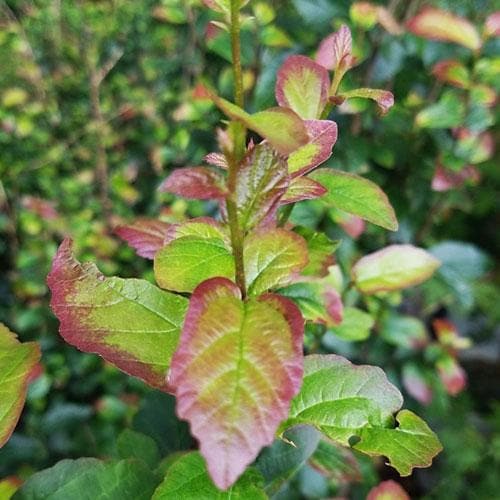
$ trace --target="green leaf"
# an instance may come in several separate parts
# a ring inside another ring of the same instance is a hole
[[[40,358],[41,354],[38,345],[32,342],[23,344],[18,341],[16,335],[0,322],[0,448],[5,444],[11,435],[17,423],[25,402],[29,377]]]
[[[270,144],[279,152],[284,155],[288,155],[309,141],[309,137],[305,126],[301,118],[293,111],[287,108],[273,108],[251,115],[232,103],[212,94],[212,98],[217,106],[229,117],[233,119],[241,122],[247,127],[269,141]]]
[[[214,278],[201,284],[192,295],[179,346],[174,356],[170,373],[170,383],[175,389],[178,416],[189,422],[192,435],[199,441],[201,453],[206,460],[210,476],[220,489],[228,489],[256,457],[262,447],[271,443],[280,421],[286,417],[290,400],[298,391],[302,376],[303,319],[295,305],[289,300],[277,295],[267,294],[257,298],[252,297],[243,302],[238,286],[225,278]]]
[[[255,232],[246,238],[244,249],[244,261],[248,294],[253,295],[258,295],[268,290],[288,284],[306,265],[308,261],[306,244],[303,238],[295,233],[279,228]]]
[[[380,110],[382,114],[386,114],[389,110],[394,104],[394,97],[392,93],[388,91],[384,90],[367,88],[359,88],[353,90],[344,92],[340,94],[339,93],[339,97],[344,99],[357,98],[370,99],[375,101]]]
[[[115,499],[126,500],[150,500],[157,483],[157,479],[152,473],[141,461],[129,460],[103,462],[93,458],[82,458],[75,460],[62,460],[52,467],[32,475],[14,496],[14,500],[39,500],[43,499],[58,500],[84,500],[88,499],[97,500]]]
[[[265,219],[273,217],[278,207],[280,198],[286,191],[288,187],[288,170],[286,162],[267,144],[258,144],[253,148],[239,167],[236,185],[236,197],[238,209],[238,217],[240,225],[245,232],[261,223]]]
[[[340,325],[335,326],[330,329],[335,335],[344,340],[349,341],[361,341],[366,339],[369,337],[371,328],[374,326],[374,320],[371,315],[357,308],[351,307],[345,307],[344,312],[343,319]]]
[[[185,236],[172,241],[157,252],[154,259],[154,269],[156,281],[161,288],[178,292],[191,292],[202,282],[210,278],[219,276],[221,277],[234,278],[234,258],[225,241],[217,238],[206,238],[194,236]]]
[[[176,498],[184,500],[251,500],[264,500],[268,498],[263,489],[263,478],[254,468],[247,469],[237,482],[225,491],[220,491],[213,483],[209,476],[202,456],[197,452],[191,452],[177,459],[168,469],[164,481],[158,486],[151,500],[170,500]]]
[[[320,199],[327,204],[359,217],[382,227],[393,231],[397,230],[398,226],[397,220],[393,209],[385,193],[375,184],[368,180],[353,174],[332,169],[324,169],[315,170],[310,176],[324,186],[329,191]]]
[[[117,445],[117,450],[119,458],[125,459],[132,458],[144,461],[147,466],[152,469],[156,468],[160,460],[160,456],[158,448],[154,440],[148,436],[130,429],[126,429],[118,436]]]
[[[172,355],[177,346],[181,327],[188,303],[185,298],[161,290],[145,280],[113,278],[105,278],[92,263],[81,264],[72,256],[72,242],[67,238],[61,245],[54,259],[51,272],[46,280],[52,293],[51,308],[60,321],[60,333],[65,340],[82,351],[96,353],[128,374],[138,377],[154,387],[167,390],[165,379]]]
[[[393,429],[375,428],[367,427],[361,430],[360,435],[361,441],[353,447],[358,450],[371,455],[385,455],[389,460],[389,464],[393,467],[403,476],[410,475],[414,467],[427,467],[431,465],[433,457],[437,455],[443,448],[435,434],[422,419],[410,411],[402,410],[395,416],[400,426]]]
[[[465,103],[455,91],[448,91],[443,93],[438,102],[423,109],[419,112],[415,118],[416,125],[421,128],[429,128],[434,129],[455,127],[463,124],[465,117]]]
[[[7,477],[7,478],[0,480],[0,499],[5,500],[10,500],[14,494],[19,488],[22,483],[18,478],[14,477]]]
[[[281,431],[298,424],[310,424],[335,441],[347,445],[350,437],[358,434],[364,426],[386,426],[391,422],[392,416],[402,406],[402,395],[388,380],[381,368],[365,365],[357,366],[350,363],[347,359],[334,355],[310,355],[305,357],[304,366],[304,377],[302,387],[298,395],[292,401],[289,414],[289,419],[280,426]]]
[[[440,262],[425,250],[409,245],[392,245],[361,258],[353,267],[351,271],[352,278],[361,293],[372,294],[383,291],[391,291],[403,289],[421,283],[431,277],[436,269],[440,266]]]

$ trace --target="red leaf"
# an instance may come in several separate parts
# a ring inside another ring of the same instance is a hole
[[[200,441],[200,450],[207,462],[207,468],[215,484],[223,490],[232,485],[250,463],[255,459],[262,447],[272,442],[279,423],[287,416],[291,399],[299,391],[303,370],[302,342],[303,338],[303,320],[296,306],[286,298],[270,294],[242,301],[239,289],[233,282],[223,278],[213,278],[199,285],[192,295],[182,334],[179,348],[174,356],[169,379],[176,392],[178,417],[190,421],[191,433]]]
[[[324,294],[326,310],[334,325],[338,325],[342,323],[343,319],[344,308],[340,294],[331,286],[326,286]]]
[[[156,219],[146,218],[140,218],[130,224],[117,226],[114,230],[114,233],[136,250],[137,254],[142,257],[149,259],[153,259],[155,254],[164,244],[164,239],[170,224],[161,221]]]
[[[432,401],[433,394],[432,393],[432,388],[426,380],[422,372],[414,365],[406,365],[403,371],[402,381],[405,388],[410,395],[422,404],[427,405]]]
[[[461,187],[468,181],[471,181],[475,183],[479,181],[480,177],[479,171],[473,166],[469,165],[456,172],[445,168],[445,167],[438,163],[432,181],[432,189],[438,192],[442,192]]]
[[[340,67],[345,70],[351,68],[355,63],[355,59],[352,55],[352,39],[350,30],[346,25],[342,25],[338,31],[330,35],[323,40],[320,45],[316,57],[316,61],[328,70],[336,70]]]
[[[377,486],[372,488],[368,493],[367,500],[411,500],[410,497],[402,487],[396,482],[392,480],[388,480],[383,482],[382,482]]]
[[[436,364],[440,378],[446,390],[450,395],[455,396],[464,390],[467,384],[467,374],[454,358],[450,357],[446,357],[439,360]]]
[[[224,186],[224,181],[222,177],[214,171],[206,167],[185,167],[174,171],[161,185],[159,189],[162,192],[169,192],[186,198],[207,200],[210,199],[216,199],[225,197],[226,193]]]
[[[208,154],[204,157],[204,161],[209,164],[227,170],[228,168],[228,163],[226,157],[223,155],[225,154],[213,152]]]
[[[291,182],[286,192],[279,201],[281,205],[303,201],[320,197],[326,193],[326,189],[319,183],[307,177],[295,177]]]

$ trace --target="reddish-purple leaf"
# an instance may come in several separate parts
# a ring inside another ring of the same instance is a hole
[[[382,481],[378,486],[372,488],[369,492],[366,500],[411,500],[410,497],[402,487],[402,486],[392,480]]]
[[[228,163],[226,157],[221,153],[213,152],[208,154],[204,157],[204,161],[209,164],[226,170],[228,169]]]
[[[344,70],[351,68],[355,63],[355,59],[352,55],[352,39],[350,30],[346,25],[342,25],[338,31],[330,35],[323,40],[320,45],[316,57],[316,61],[325,68],[329,70],[336,70],[340,67]]]
[[[47,282],[52,293],[51,307],[60,322],[60,334],[70,344],[85,352],[96,353],[128,374],[138,377],[154,387],[168,391],[165,379],[172,355],[177,346],[181,327],[187,307],[187,300],[183,297],[163,291],[146,281],[137,279],[105,278],[92,263],[81,264],[72,256],[72,241],[65,238],[56,255]]]
[[[467,182],[477,183],[481,177],[476,167],[469,165],[464,167],[458,171],[453,171],[444,167],[439,162],[436,167],[432,181],[432,190],[439,192],[442,192],[461,187]]]
[[[457,16],[450,12],[432,7],[428,6],[423,8],[418,14],[407,22],[407,28],[414,34],[428,39],[440,41],[456,43],[477,51],[481,46],[481,40],[474,26],[467,19]]]
[[[326,193],[326,189],[319,183],[307,177],[297,177],[292,179],[286,192],[279,201],[281,205],[313,199],[320,197]]]
[[[440,359],[436,364],[440,378],[448,394],[455,396],[464,390],[467,384],[467,374],[454,358],[450,356],[447,356]]]
[[[487,19],[486,19],[484,31],[487,37],[496,37],[500,36],[500,10],[489,15]]]
[[[408,364],[403,367],[402,381],[405,388],[409,394],[422,404],[427,405],[432,401],[433,394],[432,393],[432,389],[430,385],[427,381],[423,372],[415,364]]]
[[[216,199],[226,197],[226,191],[223,177],[212,169],[205,167],[186,167],[180,169],[174,170],[167,179],[163,182],[159,188],[161,192],[169,192],[186,198],[207,200],[208,199]]]
[[[48,220],[53,220],[58,219],[59,215],[52,201],[46,200],[38,197],[28,196],[24,196],[21,201],[24,208],[42,218]]]
[[[359,88],[357,89],[345,92],[338,96],[343,99],[356,98],[361,98],[374,100],[379,108],[382,114],[386,114],[389,110],[394,104],[394,97],[392,93],[388,91],[379,89],[363,88]]]
[[[135,249],[139,256],[149,259],[153,259],[155,254],[164,244],[165,237],[170,224],[161,221],[156,219],[148,218],[140,218],[130,224],[117,226],[114,230],[115,234],[128,243],[128,245]]]
[[[333,147],[337,140],[338,131],[336,122],[326,120],[308,120],[304,122],[309,136],[309,141],[304,145],[295,151],[291,153],[288,159],[288,172],[293,177],[301,176],[312,170],[325,161],[331,156]]]
[[[291,399],[299,391],[303,370],[302,362],[303,320],[296,306],[286,298],[270,294],[242,301],[239,289],[233,282],[222,278],[214,278],[199,285],[192,295],[179,347],[173,358],[169,380],[176,393],[178,417],[189,421],[192,434],[199,440],[201,453],[206,460],[209,474],[219,488],[226,489],[234,483],[263,447],[271,443],[279,423],[287,416]]]
[[[329,78],[327,70],[308,57],[297,55],[288,57],[278,72],[276,86],[276,100],[280,106],[290,108],[294,111],[301,117],[305,119],[316,119],[320,117],[327,102],[329,86]]]
[[[460,62],[456,60],[444,60],[435,64],[432,70],[432,74],[439,80],[450,84],[460,88],[467,88],[470,83],[470,78],[468,69]]]

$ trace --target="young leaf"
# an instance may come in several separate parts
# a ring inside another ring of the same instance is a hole
[[[389,110],[394,104],[394,97],[392,93],[388,91],[384,90],[367,88],[360,88],[353,90],[344,92],[338,95],[341,99],[358,98],[371,99],[376,102],[382,114],[386,114]]]
[[[398,483],[392,480],[382,481],[378,486],[372,488],[369,492],[366,500],[411,500],[410,496],[406,492]]]
[[[367,221],[393,231],[397,230],[398,226],[397,220],[393,209],[385,193],[375,184],[368,180],[353,174],[332,169],[320,169],[310,174],[310,177],[322,184],[329,192],[321,198],[325,203],[350,213],[358,216]]]
[[[342,25],[338,31],[330,35],[323,40],[320,45],[316,57],[316,61],[326,69],[336,71],[340,68],[347,70],[351,68],[355,63],[355,59],[352,55],[352,39],[350,30],[346,25]]]
[[[244,249],[244,260],[248,294],[253,295],[258,295],[266,291],[289,283],[306,265],[308,261],[306,241],[295,233],[279,228],[275,229],[264,230],[253,233],[246,238]]]
[[[291,182],[285,194],[280,198],[280,204],[283,205],[317,198],[323,196],[327,191],[323,186],[317,182],[307,177],[295,177]]]
[[[120,225],[114,229],[114,233],[116,234],[130,246],[135,249],[139,256],[149,259],[153,259],[155,254],[164,244],[165,235],[170,224],[161,221],[156,219],[148,218],[140,218],[130,224]]]
[[[212,98],[215,103],[228,117],[241,122],[247,127],[269,141],[269,142],[280,154],[287,155],[294,151],[309,141],[307,130],[302,120],[295,112],[288,108],[271,108],[252,115],[249,114],[234,104],[213,94]]]
[[[326,120],[308,120],[304,122],[309,136],[308,142],[289,155],[288,162],[288,172],[293,177],[302,176],[324,162],[331,156],[333,147],[337,140],[338,131],[336,122]]]
[[[373,294],[378,292],[398,290],[419,284],[431,277],[435,270],[439,267],[440,263],[436,258],[424,250],[410,245],[392,245],[361,258],[352,268],[351,274],[356,286],[362,293]]]
[[[286,298],[270,294],[243,301],[235,284],[223,278],[214,278],[201,284],[192,295],[179,347],[174,356],[170,374],[170,383],[175,388],[177,400],[177,414],[190,422],[192,434],[199,440],[201,453],[206,460],[209,473],[216,485],[223,490],[230,487],[257,455],[262,447],[272,443],[278,423],[287,415],[290,401],[299,389],[302,373],[303,320],[295,305]]]
[[[20,343],[15,334],[0,322],[0,449],[10,437],[17,423],[24,405],[29,378],[41,355],[38,345],[34,342]]]
[[[439,359],[436,364],[439,376],[448,394],[455,396],[464,390],[467,385],[467,374],[453,357],[446,355]]]
[[[328,73],[326,69],[307,57],[298,55],[288,57],[278,72],[276,86],[276,100],[280,106],[290,108],[298,114],[302,119],[316,119],[320,117],[327,102],[329,86],[330,85]]]
[[[72,241],[65,238],[56,255],[47,282],[52,294],[51,307],[60,322],[60,333],[65,341],[83,351],[96,353],[125,372],[141,379],[156,388],[167,390],[165,379],[172,355],[177,346],[181,327],[187,307],[187,299],[162,291],[145,280],[133,279],[105,278],[92,263],[80,264],[72,255]]]
[[[460,88],[468,88],[470,84],[470,76],[469,71],[462,63],[457,60],[444,60],[435,64],[432,69],[432,74],[439,80],[450,84]]]
[[[170,175],[160,186],[159,190],[162,192],[169,192],[190,199],[199,199],[203,200],[223,198],[226,194],[224,178],[215,171],[207,167],[186,167],[180,169],[174,170]]]
[[[346,359],[336,355],[309,355],[304,358],[304,377],[302,387],[297,397],[292,400],[288,420],[280,425],[280,431],[301,423],[312,425],[332,439],[346,446],[350,437],[357,434],[366,426],[386,426],[391,420],[392,414],[400,409],[402,404],[402,397],[398,390],[388,381],[386,376],[380,368],[366,365],[358,366],[352,364]]]
[[[286,162],[267,144],[257,144],[250,152],[240,166],[236,183],[236,196],[238,211],[239,224],[246,231],[256,226],[264,220],[273,217],[278,207],[280,198],[286,191],[288,187],[288,176]]]
[[[354,445],[355,449],[371,455],[385,455],[389,460],[389,465],[393,467],[403,476],[410,475],[414,467],[427,467],[431,465],[433,458],[443,449],[437,437],[424,421],[409,410],[402,410],[396,416],[399,426],[394,429],[368,426],[362,429],[359,434],[361,441]]]
[[[247,499],[264,500],[268,498],[263,489],[263,478],[255,469],[247,469],[240,479],[223,493],[215,487],[207,472],[206,466],[201,455],[197,452],[190,452],[177,459],[167,470],[165,478],[155,491],[152,500],[170,500],[174,498],[185,500],[220,500]]]
[[[456,43],[464,46],[472,50],[478,50],[481,46],[481,40],[475,28],[467,19],[457,16],[450,12],[432,7],[426,7],[407,22],[407,28],[414,34],[428,39]]]
[[[76,460],[62,460],[52,467],[32,475],[16,493],[16,500],[26,500],[51,499],[56,500],[85,498],[94,499],[101,498],[127,500],[150,500],[158,480],[142,461],[134,460],[125,460],[104,462],[94,458],[81,458]]]
[[[209,278],[218,277],[234,278],[235,268],[233,256],[225,241],[219,238],[208,238],[197,236],[185,236],[172,241],[156,253],[154,261],[154,270],[156,281],[161,288],[178,292],[191,292],[201,283]]]
[[[427,405],[431,402],[433,397],[432,388],[426,378],[425,373],[417,364],[409,362],[404,365],[402,376],[402,383],[408,393],[419,402],[422,404]]]
[[[174,240],[184,237],[191,236],[203,238],[216,238],[229,242],[229,237],[224,230],[223,226],[219,222],[212,218],[208,217],[198,217],[176,224],[171,224],[165,234],[163,246],[168,244]]]

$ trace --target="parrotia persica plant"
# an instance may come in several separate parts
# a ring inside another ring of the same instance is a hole
[[[408,244],[388,246],[358,260],[350,269],[341,269],[334,257],[339,243],[318,232],[288,222],[295,203],[316,198],[324,204],[393,232],[399,225],[388,198],[376,184],[362,177],[320,165],[330,158],[339,132],[336,123],[328,118],[334,108],[355,97],[374,100],[382,115],[393,106],[393,95],[387,90],[364,88],[341,92],[342,79],[356,64],[349,27],[343,26],[320,43],[314,59],[301,55],[290,55],[278,70],[275,91],[277,106],[252,113],[245,111],[243,76],[240,54],[240,25],[246,18],[241,0],[205,0],[206,6],[220,15],[216,25],[230,34],[234,87],[234,103],[221,97],[206,82],[202,90],[228,118],[215,133],[220,150],[205,155],[205,165],[174,170],[159,189],[187,199],[212,200],[218,207],[218,215],[173,223],[143,218],[115,230],[117,234],[153,265],[157,286],[145,280],[103,276],[93,263],[81,264],[73,254],[71,239],[62,241],[47,280],[52,294],[51,307],[59,320],[61,337],[82,351],[97,353],[108,362],[157,389],[175,395],[177,416],[188,423],[200,450],[181,455],[169,465],[158,486],[149,470],[129,462],[101,462],[95,459],[82,459],[77,463],[56,465],[62,475],[90,470],[111,492],[120,483],[137,492],[137,498],[213,498],[266,498],[260,469],[253,466],[264,448],[281,439],[284,446],[293,446],[298,426],[319,430],[324,444],[333,443],[374,456],[381,456],[404,477],[416,467],[427,467],[442,448],[437,437],[420,416],[402,408],[402,395],[378,366],[357,366],[337,355],[315,353],[314,345],[304,344],[304,327],[350,329],[363,336],[374,320],[355,303],[374,295],[377,299],[427,280],[441,264],[427,251]],[[36,345],[21,343],[3,326],[0,332],[0,357],[11,357],[15,372],[0,375],[17,381],[0,400],[0,415],[7,415],[0,428],[0,445],[7,440],[20,414],[29,375],[40,356]],[[449,65],[439,69],[439,75],[455,69]],[[36,490],[36,479],[27,487]]]

